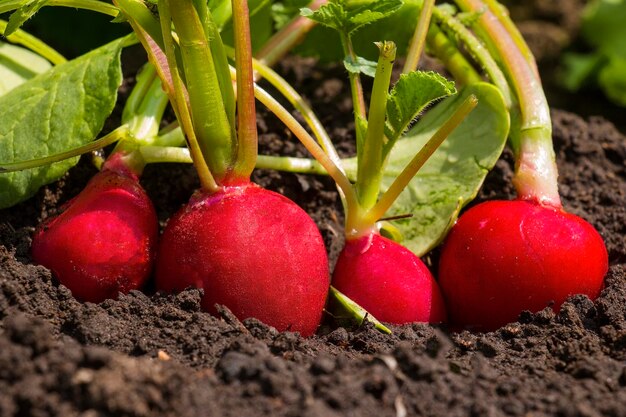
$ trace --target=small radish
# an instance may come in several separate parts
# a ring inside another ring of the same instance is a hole
[[[94,176],[79,195],[67,203],[61,214],[47,220],[37,230],[32,241],[32,256],[34,261],[50,269],[59,281],[71,290],[74,296],[83,301],[100,302],[107,298],[115,298],[119,292],[125,293],[141,287],[151,273],[155,252],[158,231],[156,213],[148,196],[139,184],[137,175],[128,169],[110,168],[110,160],[99,173]]]
[[[158,252],[156,271],[157,290],[178,291],[190,286],[204,289],[202,307],[215,313],[215,304],[224,304],[241,319],[255,317],[280,330],[298,331],[305,336],[313,335],[320,323],[329,287],[328,261],[322,237],[313,220],[298,206],[284,197],[250,183],[250,178],[257,156],[257,138],[250,36],[247,2],[240,0],[232,1],[237,75],[236,102],[224,48],[215,24],[210,17],[206,2],[190,2],[186,0],[160,0],[158,6],[162,33],[152,33],[151,39],[162,39],[161,46],[146,41],[148,35],[129,12],[128,17],[137,31],[153,61],[158,64],[169,95],[188,142],[190,152],[203,186],[181,210],[171,218],[164,232]],[[179,41],[175,46],[170,29],[173,23]]]
[[[49,268],[60,282],[71,290],[74,296],[82,301],[99,302],[141,287],[151,274],[157,247],[158,223],[154,207],[138,180],[145,163],[140,151],[141,145],[152,143],[156,138],[161,118],[167,104],[167,96],[162,92],[161,83],[156,74],[154,67],[146,66],[137,76],[137,82],[127,101],[122,118],[122,126],[95,142],[103,142],[109,138],[119,141],[113,152],[104,163],[101,171],[92,178],[80,194],[66,204],[59,215],[46,220],[37,230],[33,238],[31,252],[34,261]],[[84,152],[88,145],[68,153]]]
[[[518,96],[520,116],[512,145],[516,154],[516,171],[513,181],[518,195],[517,200],[482,203],[465,213],[453,228],[443,247],[439,269],[439,280],[449,308],[450,321],[455,325],[478,330],[493,330],[516,319],[523,310],[537,311],[550,305],[557,311],[566,298],[575,294],[585,294],[593,300],[599,295],[608,266],[608,255],[601,237],[590,224],[578,217],[563,210],[558,192],[556,163],[552,143],[549,108],[534,66],[534,60],[521,51],[518,38],[507,29],[513,27],[501,19],[508,19],[498,10],[491,10],[480,0],[458,0],[463,11],[481,13],[478,22],[493,48],[498,54]]]
[[[406,248],[375,232],[357,239],[348,240],[338,259],[333,275],[333,286],[362,307],[379,320],[391,323],[400,323],[421,322],[440,323],[446,321],[446,310],[439,288],[428,269],[421,260]]]

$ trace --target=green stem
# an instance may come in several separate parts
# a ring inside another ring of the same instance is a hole
[[[253,69],[264,79],[268,82],[286,98],[289,102],[303,117],[319,143],[336,165],[340,166],[341,160],[328,134],[323,125],[313,110],[292,86],[276,72],[262,62],[257,60],[253,60]]]
[[[419,170],[436,150],[450,134],[465,118],[475,107],[478,101],[476,97],[472,95],[466,99],[450,118],[445,122],[414,157],[397,177],[385,193],[381,197],[374,207],[366,213],[366,218],[371,222],[375,222],[382,218]]]
[[[227,115],[213,57],[201,21],[192,3],[187,0],[169,0],[171,17],[178,35],[184,73],[194,131],[200,148],[214,178],[220,183],[226,178],[235,160],[236,152],[236,139],[233,135],[233,127]],[[170,71],[174,70],[170,63]]]
[[[403,74],[417,70],[420,58],[422,54],[434,6],[435,0],[424,0],[423,4],[415,31],[409,45],[409,48],[403,70]]]
[[[284,107],[269,94],[259,87],[255,85],[255,97],[284,123],[291,132],[296,136],[312,155],[324,168],[333,179],[344,194],[347,202],[346,224],[351,226],[353,219],[355,220],[358,216],[358,203],[355,191],[347,177],[345,175],[310,135]]]
[[[320,163],[313,159],[305,158],[277,156],[263,155],[258,155],[255,168],[260,169],[264,169],[277,170],[286,172],[328,176],[328,172],[323,167]],[[185,147],[168,146],[143,145],[139,149],[146,163],[192,163],[189,149]]]
[[[467,50],[474,60],[479,63],[493,84],[499,89],[503,96],[507,108],[512,109],[514,98],[508,82],[504,74],[488,50],[481,41],[474,36],[462,23],[448,12],[443,9],[436,8],[433,12],[433,18],[445,28],[452,32],[465,46]]]
[[[313,159],[292,157],[261,155],[259,155],[257,161],[256,168],[261,169],[269,169],[295,173],[322,175],[328,176],[328,173],[320,163]]]
[[[132,17],[132,20],[145,31],[149,34],[149,35],[157,44],[163,50],[163,38],[158,20],[147,7],[142,0],[112,0],[114,4],[120,8],[128,17]]]
[[[146,163],[193,163],[190,153],[188,148],[184,147],[144,145],[138,149]]]
[[[185,145],[185,137],[177,121],[167,126],[161,130],[155,140],[154,145],[159,146],[173,146],[177,147]]]
[[[349,72],[349,77],[351,89],[357,135],[361,134],[359,127],[360,126],[359,119],[366,120],[365,103],[361,81],[359,73]],[[349,35],[340,31],[340,35],[345,57],[353,62],[357,62],[357,56],[355,52]]]
[[[256,59],[260,61],[265,65],[272,66],[282,59],[285,55],[301,42],[306,35],[316,24],[313,20],[301,16],[297,16],[288,24],[282,28],[268,40],[260,50],[256,53]],[[314,11],[318,9],[328,1],[326,0],[315,0],[307,7]]]
[[[526,60],[531,66],[537,78],[540,78],[535,58],[520,32],[510,17],[508,11],[505,6],[494,0],[484,0],[485,4],[488,6],[490,10],[498,19],[512,38],[520,51],[524,56]]]
[[[149,63],[147,63],[139,70],[135,78],[135,85],[132,90],[125,103],[122,115],[122,123],[127,124],[132,117],[137,113],[140,106],[153,81],[157,77],[155,67]]]
[[[456,81],[463,84],[468,85],[482,81],[481,77],[471,64],[463,55],[458,48],[435,24],[431,24],[427,37],[428,46],[434,55],[444,64],[446,68],[453,76]]]
[[[238,138],[237,156],[233,172],[233,179],[238,182],[248,181],[255,165],[258,152],[258,135],[256,123],[256,114],[254,92],[254,84],[252,62],[251,40],[248,5],[246,0],[232,0],[235,49],[236,81],[237,88]]]
[[[513,144],[516,155],[516,168],[513,182],[518,194],[518,199],[530,200],[557,208],[562,207],[558,191],[558,174],[552,142],[552,129],[549,108],[541,83],[534,70],[518,47],[514,38],[491,11],[487,9],[481,0],[456,0],[460,7],[466,11],[481,12],[478,23],[493,45],[512,84],[519,102],[521,115],[519,130],[519,144]]]
[[[175,94],[170,96],[170,100],[175,110],[177,117],[181,124],[186,135],[188,148],[199,176],[202,188],[207,192],[212,193],[217,192],[219,188],[199,146],[194,129],[186,98],[183,84],[179,74],[171,31],[171,18],[168,0],[159,0],[159,15],[166,54]],[[149,55],[152,50],[147,48]]]
[[[135,140],[144,144],[152,144],[156,138],[163,115],[169,101],[167,95],[163,90],[161,81],[158,77],[154,77],[136,113],[129,122],[129,128],[132,136]]]
[[[383,164],[383,149],[385,137],[384,129],[385,125],[387,100],[391,76],[397,48],[393,42],[383,42],[377,44],[379,51],[379,58],[375,75],[370,103],[368,125],[362,148],[358,150],[358,166],[356,188],[360,206],[365,210],[369,210],[377,201],[382,178]]]
[[[18,29],[12,34],[5,38],[13,43],[22,45],[23,46],[43,57],[55,65],[63,63],[67,61],[63,56],[51,47],[35,37],[20,29]],[[0,20],[0,34],[4,34],[7,24],[5,20]]]
[[[113,5],[97,0],[50,0],[45,6],[58,6],[89,10],[115,17],[119,14],[119,10]],[[0,14],[6,13],[17,9],[24,4],[24,0],[5,0],[0,6]]]
[[[99,149],[126,138],[129,132],[127,125],[123,125],[99,139],[77,148],[53,155],[31,160],[8,163],[0,163],[0,173],[19,171],[51,164],[84,154]]]

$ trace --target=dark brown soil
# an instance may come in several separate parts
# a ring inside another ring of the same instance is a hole
[[[607,241],[611,264],[604,291],[595,303],[583,296],[572,297],[556,316],[549,308],[536,314],[523,313],[518,321],[489,334],[456,333],[421,323],[393,328],[393,336],[384,335],[367,326],[351,330],[323,326],[315,337],[304,339],[293,333],[280,333],[253,319],[240,322],[224,309],[218,318],[200,311],[200,292],[192,289],[175,296],[136,292],[98,305],[80,303],[42,267],[31,265],[28,250],[34,225],[79,191],[95,170],[84,161],[64,179],[40,191],[36,197],[12,209],[0,211],[0,416],[364,416],[626,416],[626,167],[626,140],[611,124],[598,117],[584,120],[574,114],[554,111],[554,130],[565,208],[591,221]],[[327,178],[257,171],[255,180],[298,201],[318,222],[333,259],[342,245],[342,216],[336,193]],[[341,70],[321,74],[311,67],[285,64],[282,69],[293,81],[303,81],[303,90],[329,128],[343,153],[351,153],[350,106]],[[178,165],[148,168],[142,180],[157,205],[162,223],[186,201],[197,184],[192,168]],[[260,124],[263,151],[304,154],[276,120],[264,114]],[[482,190],[479,199],[511,198],[511,156],[506,152]]]

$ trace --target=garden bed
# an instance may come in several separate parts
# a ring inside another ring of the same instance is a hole
[[[200,291],[190,289],[176,296],[155,295],[150,288],[95,305],[76,301],[67,289],[57,284],[45,268],[32,265],[29,255],[30,238],[35,226],[81,189],[95,170],[86,159],[60,181],[43,189],[33,199],[0,213],[0,415],[104,416],[203,415],[246,416],[332,416],[336,415],[383,416],[496,416],[500,415],[623,416],[626,409],[626,172],[626,139],[613,125],[599,117],[582,118],[556,109],[553,114],[555,144],[561,176],[560,188],[565,208],[591,222],[605,239],[611,264],[604,291],[595,303],[580,295],[570,299],[556,316],[549,307],[537,314],[523,313],[518,321],[491,333],[452,332],[448,328],[421,324],[392,327],[393,335],[383,335],[368,325],[354,330],[323,325],[316,336],[305,339],[294,333],[280,333],[251,318],[240,323],[226,308],[216,318],[200,310]],[[294,60],[281,68],[310,100],[344,155],[352,152],[350,99],[342,70],[331,69],[322,74],[310,61]],[[295,200],[316,220],[325,240],[333,262],[343,244],[341,207],[333,184],[328,178],[257,171],[254,180]],[[171,165],[147,169],[141,181],[155,202],[162,225],[199,184],[190,166]],[[261,151],[302,156],[301,148],[280,123],[260,110]],[[507,152],[489,175],[477,201],[513,197],[511,157]],[[436,266],[436,250],[425,260]]]

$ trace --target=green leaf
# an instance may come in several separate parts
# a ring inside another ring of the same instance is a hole
[[[397,139],[402,135],[417,116],[430,104],[434,101],[457,93],[453,82],[446,79],[440,75],[434,72],[415,71],[407,74],[402,74],[400,78],[392,89],[388,97],[387,108],[386,135],[389,141],[386,147],[390,148]]]
[[[606,54],[620,56],[626,59],[626,1],[622,0],[597,0],[589,3],[585,11],[581,31],[583,38],[592,45]]]
[[[27,0],[10,16],[9,21],[4,34],[5,38],[9,36],[17,30],[29,19],[51,0]]]
[[[355,62],[350,57],[346,57],[344,60],[344,65],[347,71],[354,73],[362,73],[370,77],[374,77],[376,72],[377,62],[371,61],[361,57],[357,57]]]
[[[357,303],[342,293],[332,286],[330,286],[329,293],[329,297],[327,311],[339,325],[343,325],[348,326],[356,324],[358,326],[362,325],[364,320],[367,320],[373,324],[376,329],[385,334],[392,334],[391,330],[384,325]]]
[[[368,2],[357,7],[350,7],[350,3],[345,0],[332,0],[315,11],[304,7],[301,11],[301,14],[325,26],[347,34],[351,34],[365,26],[387,17],[395,13],[402,7],[403,3],[401,0],[379,0],[372,2]]]
[[[274,25],[276,30],[280,29],[287,24],[296,16],[300,14],[300,9],[306,7],[310,2],[310,0],[285,0],[287,1],[273,2],[272,7],[272,17],[274,21]]]
[[[363,27],[351,36],[357,55],[375,61],[378,57],[378,49],[373,43],[384,40],[395,42],[398,47],[398,55],[403,54],[406,50],[409,40],[413,34],[418,16],[422,0],[405,0],[403,6],[396,12],[388,16],[375,21]],[[335,30],[325,26],[318,25],[311,31],[300,45],[296,48],[296,52],[305,56],[313,56],[318,58],[323,62],[335,62],[343,60],[344,55],[339,35]],[[372,7],[379,3],[375,0],[358,1],[361,7]]]
[[[393,222],[404,235],[403,245],[421,257],[439,243],[455,220],[461,208],[475,197],[487,173],[496,163],[504,147],[509,129],[509,116],[500,92],[491,84],[479,83],[467,87],[457,95],[446,99],[429,111],[407,135],[398,141],[389,156],[388,167],[384,173],[383,188],[387,188],[415,154],[437,129],[471,93],[479,99],[478,105],[432,156],[410,183],[386,215],[390,216],[412,213],[413,217]]]
[[[626,59],[619,56],[613,56],[605,67],[603,67],[598,76],[598,81],[606,96],[615,103],[621,106],[626,106]]]
[[[6,93],[21,84],[37,75],[46,71],[52,66],[49,61],[34,53],[24,48],[6,43],[0,41],[0,96]]]
[[[471,93],[478,97],[478,105],[447,139],[419,171],[385,216],[413,214],[411,218],[390,221],[399,229],[403,236],[402,244],[419,256],[424,255],[441,241],[449,228],[454,222],[461,208],[475,197],[486,175],[498,159],[505,145],[510,123],[502,95],[495,86],[485,83],[478,83],[466,87],[457,95],[447,98],[428,111],[410,131],[398,141],[390,153],[383,177],[383,184],[381,192],[385,191],[423,145]],[[344,160],[344,167],[350,177],[356,176],[356,158]]]
[[[61,64],[15,88],[0,98],[0,162],[14,162],[44,157],[77,147],[94,139],[113,109],[117,98],[117,90],[122,80],[120,57],[126,38],[122,38],[71,61]],[[38,188],[59,178],[77,162],[77,157],[51,165],[24,171],[0,174],[0,208],[11,206],[32,196]]]
[[[595,79],[597,73],[604,63],[606,59],[602,54],[587,54],[567,53],[563,55],[562,60],[564,67],[564,72],[560,81],[563,86],[569,90],[576,91],[591,81]]]

